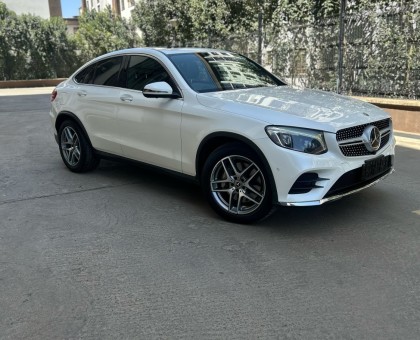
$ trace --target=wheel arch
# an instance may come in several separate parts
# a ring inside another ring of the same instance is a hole
[[[274,203],[277,203],[277,192],[273,174],[270,166],[265,156],[256,144],[247,138],[241,135],[235,133],[227,132],[214,132],[204,138],[201,142],[197,150],[196,159],[196,173],[197,179],[200,179],[203,167],[206,160],[211,153],[219,147],[223,145],[236,142],[244,145],[254,152],[259,159],[262,163],[268,174],[270,186],[272,193],[272,198]]]
[[[73,121],[79,125],[79,126],[82,130],[90,146],[93,147],[88,134],[83,124],[79,118],[74,114],[71,112],[67,111],[63,111],[58,114],[56,119],[55,122],[55,128],[58,134],[61,125],[64,121],[69,120]]]

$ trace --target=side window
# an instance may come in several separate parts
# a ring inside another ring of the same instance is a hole
[[[142,91],[147,84],[154,82],[164,81],[170,84],[174,88],[173,83],[169,75],[163,66],[158,62],[152,58],[144,56],[136,55],[131,56],[127,71],[127,85],[126,87],[130,89]]]
[[[123,57],[119,55],[119,57],[108,58],[97,63],[94,77],[92,83],[96,85],[113,86],[118,87],[119,83],[118,79]]]
[[[93,77],[95,69],[96,64],[93,64],[89,66],[80,71],[75,77],[76,82],[80,84],[91,84],[92,82]]]

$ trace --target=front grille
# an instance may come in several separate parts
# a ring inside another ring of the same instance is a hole
[[[348,157],[363,156],[375,154],[380,150],[387,145],[390,139],[391,131],[391,119],[385,119],[375,122],[356,126],[344,129],[338,131],[336,135],[336,139],[339,145],[339,147],[344,156]],[[364,131],[367,126],[372,126],[372,125],[377,127],[381,132],[381,142],[380,146],[378,150],[373,152],[369,151],[365,146],[362,140],[362,136]]]
[[[372,125],[378,127],[380,131],[387,129],[389,129],[391,125],[390,123],[391,119],[385,119],[372,123],[370,123],[356,126],[344,129],[338,131],[336,135],[336,139],[338,142],[349,139],[360,137],[363,133],[364,129],[368,126]]]
[[[370,155],[374,154],[385,146],[386,146],[389,141],[390,137],[390,133],[385,134],[387,135],[382,135],[381,138],[381,143],[380,147],[376,152],[372,152],[368,150],[367,149],[363,143],[359,143],[350,145],[340,145],[340,149],[344,155],[349,157],[360,156]]]

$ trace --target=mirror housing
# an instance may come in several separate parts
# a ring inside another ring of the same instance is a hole
[[[154,82],[146,85],[142,91],[144,96],[148,98],[171,98],[175,99],[181,97],[179,93],[173,91],[171,86],[166,82],[161,81],[163,82]]]

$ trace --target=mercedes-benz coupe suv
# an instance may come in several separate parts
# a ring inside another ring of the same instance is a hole
[[[62,159],[71,171],[82,172],[94,169],[102,158],[115,156],[147,164],[192,177],[201,183],[205,195],[214,210],[228,220],[241,223],[249,223],[265,217],[275,205],[300,206],[317,205],[340,198],[373,185],[393,171],[395,140],[390,116],[381,109],[358,100],[328,92],[293,88],[248,58],[232,52],[210,49],[164,49],[137,48],[113,52],[99,57],[87,63],[53,90],[50,115]]]

